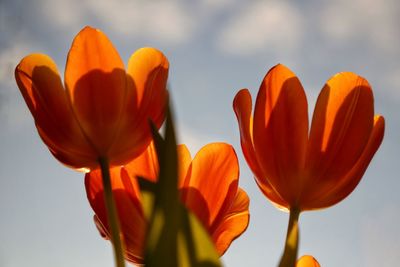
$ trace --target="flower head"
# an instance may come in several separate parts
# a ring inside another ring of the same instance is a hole
[[[310,210],[324,208],[336,204],[352,192],[360,180],[383,138],[384,130],[384,118],[378,115],[374,116],[373,94],[370,86],[365,79],[353,73],[347,72],[337,74],[327,81],[318,98],[309,132],[307,100],[302,86],[296,75],[283,65],[279,64],[271,69],[264,78],[258,93],[253,117],[251,97],[247,89],[239,91],[234,100],[233,105],[239,124],[242,149],[247,162],[253,172],[257,183],[264,194],[279,208],[288,209]]]
[[[296,266],[297,267],[320,267],[320,265],[317,260],[313,257],[309,255],[304,255],[297,261]]]
[[[167,100],[166,84],[168,73],[169,63],[165,56],[158,50],[151,48],[142,48],[135,52],[131,57],[126,71],[123,63],[118,53],[109,40],[101,31],[86,26],[78,34],[73,41],[68,55],[63,86],[57,67],[51,58],[43,54],[32,54],[22,59],[16,68],[15,73],[17,84],[33,116],[39,134],[53,155],[60,161],[66,165],[76,169],[93,169],[97,167],[100,156],[108,159],[112,165],[118,165],[129,161],[141,153],[152,139],[148,123],[149,118],[159,127],[164,119],[164,111]]]
[[[233,240],[245,231],[249,222],[249,199],[245,191],[238,187],[239,168],[237,158],[233,148],[229,144],[219,143],[213,143],[203,147],[192,160],[189,152],[185,145],[178,145],[178,165],[179,187],[181,200],[188,209],[193,212],[211,236],[218,253],[222,255],[228,248]],[[126,250],[125,254],[128,261],[136,263],[143,263],[143,256],[144,240],[148,223],[143,210],[140,190],[138,186],[136,176],[145,177],[152,181],[156,181],[159,167],[154,146],[152,142],[145,152],[124,167],[118,167],[111,169],[112,185],[118,211],[120,223]],[[95,221],[98,228],[103,237],[110,239],[103,198],[103,190],[100,173],[96,170],[86,174],[85,182],[88,199],[95,213]]]

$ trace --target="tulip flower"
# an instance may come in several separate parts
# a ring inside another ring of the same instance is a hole
[[[167,101],[166,83],[168,74],[169,63],[165,56],[158,50],[151,48],[142,48],[135,52],[131,57],[126,71],[122,60],[110,41],[101,31],[88,27],[84,27],[75,38],[68,53],[63,86],[56,64],[51,58],[43,54],[31,54],[22,59],[16,68],[15,75],[18,86],[34,118],[38,133],[53,155],[62,163],[75,169],[91,170],[99,167],[98,158],[107,158],[111,165],[120,165],[130,161],[144,150],[151,140],[151,135],[148,120],[150,119],[159,127],[164,119],[164,112]]]
[[[165,56],[158,50],[151,48],[141,48],[131,56],[126,71],[122,60],[109,40],[101,31],[86,26],[75,38],[68,53],[63,86],[56,64],[51,58],[43,54],[31,54],[22,59],[15,71],[16,82],[34,118],[38,133],[53,155],[62,163],[74,169],[87,171],[101,167],[105,192],[105,200],[112,231],[114,250],[117,266],[124,266],[122,250],[108,173],[109,165],[120,165],[130,161],[141,153],[151,141],[151,132],[148,124],[149,118],[158,128],[162,124],[167,101],[166,83],[168,74],[169,63]]]
[[[258,92],[253,117],[251,96],[247,89],[240,90],[235,97],[233,105],[239,124],[242,150],[246,160],[254,175],[257,183],[262,192],[275,206],[291,212],[290,227],[297,227],[298,216],[301,211],[320,209],[331,206],[341,201],[352,192],[357,185],[382,141],[384,132],[384,117],[374,114],[373,92],[367,80],[353,73],[345,72],[337,74],[327,81],[318,97],[310,129],[308,119],[308,105],[304,90],[298,78],[287,68],[280,64],[271,69],[265,77]],[[297,230],[288,231],[288,237],[292,235],[297,236]],[[298,240],[292,239],[294,246]]]
[[[219,255],[223,255],[230,245],[232,241],[245,231],[249,222],[249,199],[245,191],[238,187],[239,168],[236,154],[232,146],[222,143],[213,143],[203,147],[192,160],[189,152],[185,145],[177,146],[178,158],[178,167],[179,189],[181,201],[189,210],[193,212],[211,236]],[[156,182],[159,168],[154,146],[152,143],[144,153],[125,166],[111,169],[112,183],[124,241],[126,246],[125,256],[128,261],[139,264],[143,263],[144,243],[148,221],[144,213],[141,196],[136,177],[143,177]],[[86,174],[85,181],[87,197],[95,213],[95,223],[101,234],[106,239],[110,238],[104,204],[101,199],[103,189],[99,171],[94,171]]]
[[[304,255],[297,261],[296,266],[297,267],[320,267],[320,265],[317,260],[313,257],[309,255]]]

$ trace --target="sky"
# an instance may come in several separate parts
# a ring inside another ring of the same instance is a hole
[[[374,89],[375,113],[383,115],[387,121],[384,140],[360,183],[351,195],[337,205],[323,210],[302,213],[300,217],[300,242],[299,255],[313,254],[323,267],[357,267],[396,266],[400,260],[400,201],[398,172],[400,149],[400,119],[398,109],[400,99],[400,2],[396,0],[274,1],[204,0],[195,1],[84,0],[0,0],[0,261],[0,267],[40,266],[45,267],[100,267],[113,266],[111,245],[100,237],[93,222],[93,213],[86,198],[83,174],[67,168],[54,159],[38,136],[33,120],[14,80],[14,68],[23,57],[34,52],[45,53],[54,59],[61,73],[64,71],[66,56],[74,36],[86,25],[101,29],[111,40],[126,63],[130,55],[140,47],[153,46],[164,52],[170,62],[169,84],[180,143],[186,143],[193,157],[204,144],[215,142],[226,142],[232,144],[238,155],[240,166],[240,185],[250,196],[250,224],[246,232],[232,244],[222,259],[225,266],[276,266],[282,252],[287,226],[288,214],[278,210],[265,198],[258,188],[241,152],[238,126],[232,107],[233,98],[238,90],[248,87],[254,100],[263,77],[270,68],[278,63],[284,64],[297,74],[305,89],[311,115],[317,97],[326,80],[338,72],[352,71],[366,78]]]

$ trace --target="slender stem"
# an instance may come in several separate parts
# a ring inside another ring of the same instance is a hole
[[[297,209],[291,209],[290,212],[288,227],[285,245],[283,254],[281,260],[279,264],[279,267],[295,267],[297,258],[298,248],[299,232],[298,223],[300,211]]]
[[[99,158],[99,162],[101,169],[103,186],[104,190],[104,197],[107,214],[108,222],[110,229],[112,245],[113,245],[114,255],[116,267],[125,267],[124,257],[123,254],[123,250],[120,233],[119,224],[118,220],[116,207],[112,191],[108,158]]]

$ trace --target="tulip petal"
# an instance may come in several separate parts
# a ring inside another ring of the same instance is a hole
[[[151,142],[145,151],[133,160],[124,166],[127,171],[131,177],[142,177],[154,182],[158,180],[159,165],[154,144],[154,142]],[[178,162],[178,171],[179,181],[183,182],[189,168],[191,162],[191,158],[190,153],[186,146],[182,144],[177,146]]]
[[[73,42],[68,55],[65,73],[65,84],[67,89],[74,113],[80,125],[88,140],[98,152],[99,156],[107,156],[119,128],[121,113],[124,107],[127,92],[126,87],[126,74],[124,69],[124,65],[118,53],[109,40],[101,31],[88,27],[86,27],[78,33]]]
[[[318,98],[315,109],[311,128],[308,148],[307,167],[309,171],[308,177],[312,178],[304,185],[307,190],[304,194],[311,194],[307,192],[319,192],[318,188],[335,186],[336,181],[348,173],[360,157],[367,143],[372,131],[374,114],[373,99],[372,91],[367,81],[363,78],[355,74],[347,72],[338,74],[331,78],[323,88]]]
[[[34,118],[39,134],[52,153],[61,156],[57,157],[62,163],[76,168],[91,167],[96,158],[95,153],[86,140],[80,129],[79,125],[75,119],[67,99],[66,93],[62,85],[61,80],[56,65],[50,57],[42,54],[32,54],[21,60],[15,71],[15,75],[18,86]],[[63,159],[68,158],[68,160]]]
[[[157,181],[158,174],[159,170],[159,166],[156,152],[153,141],[151,142],[145,151],[133,160],[126,164],[125,167],[131,177],[142,177],[154,182]]]
[[[119,220],[125,246],[127,250],[125,253],[128,260],[135,263],[143,263],[143,249],[147,225],[141,205],[139,188],[136,182],[136,179],[132,179],[123,168],[118,167],[110,169],[113,194],[118,212]],[[97,221],[96,225],[103,236],[109,234],[107,215],[104,201],[102,180],[100,170],[95,170],[85,175],[85,184],[87,196],[90,204],[101,224]],[[105,238],[110,239],[109,235]]]
[[[249,214],[249,199],[245,191],[239,188],[236,196],[234,201],[229,209],[225,214],[221,221],[216,224],[217,228],[212,231],[212,237],[217,250],[220,256],[222,256],[228,248],[234,239],[240,236],[246,229],[248,227],[250,215]]]
[[[374,119],[374,126],[368,141],[360,157],[348,173],[338,180],[332,186],[328,186],[319,190],[319,194],[315,196],[315,199],[304,199],[304,209],[317,209],[329,207],[339,202],[348,196],[353,191],[360,181],[368,166],[379,147],[383,139],[384,134],[385,122],[383,117],[377,114]]]
[[[259,164],[262,168],[264,175],[270,182],[275,191],[280,193],[281,197],[290,203],[290,205],[296,205],[298,190],[302,182],[302,175],[306,153],[308,134],[308,123],[307,100],[302,85],[294,73],[284,66],[280,64],[271,69],[265,77],[259,91],[255,105],[253,137],[255,150]]]
[[[198,218],[206,228],[210,229],[217,218],[223,214],[228,210],[236,195],[238,183],[239,171],[237,157],[234,150],[230,145],[222,143],[213,143],[205,146],[198,152],[193,160],[181,190],[181,198],[183,202]]]
[[[274,191],[267,178],[262,172],[262,170],[257,161],[253,144],[252,135],[252,117],[251,119],[252,104],[251,95],[247,89],[241,89],[236,95],[233,102],[233,106],[238,122],[240,131],[241,145],[244,156],[248,164],[254,175],[258,185],[267,198],[271,200],[274,204],[281,208],[288,207],[288,203],[281,198],[278,193]]]
[[[141,48],[134,53],[129,60],[127,72],[128,74],[128,91],[126,108],[123,111],[121,127],[124,131],[120,133],[118,140],[122,141],[115,144],[111,152],[117,160],[124,161],[126,158],[131,159],[138,155],[145,149],[151,139],[149,120],[153,122],[158,129],[164,120],[167,102],[168,102],[168,93],[166,89],[166,84],[168,76],[169,63],[166,57],[159,51],[153,48]],[[126,151],[126,147],[131,149]]]
[[[192,161],[191,155],[188,149],[185,144],[181,144],[177,146],[178,162],[178,187],[182,189],[184,182]]]
[[[296,266],[297,267],[320,267],[320,265],[317,260],[313,257],[309,255],[304,255],[297,261]]]

